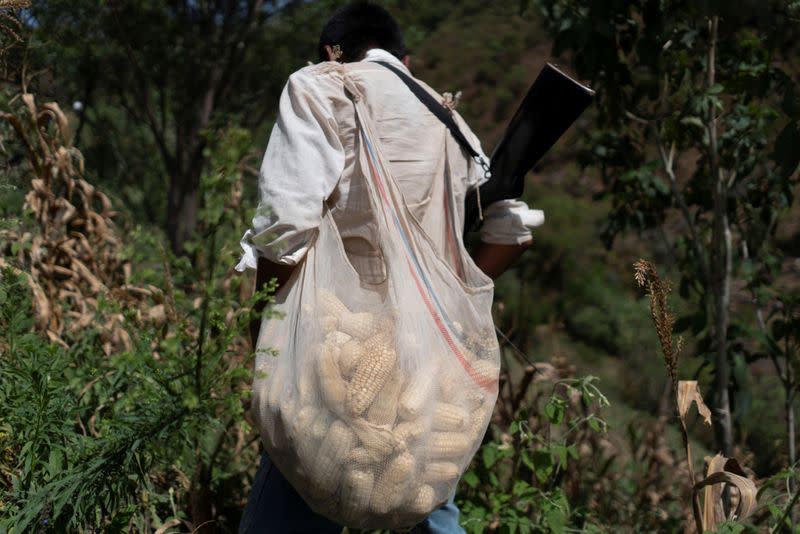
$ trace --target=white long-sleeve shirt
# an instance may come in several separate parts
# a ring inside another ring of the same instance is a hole
[[[371,276],[379,277],[373,260],[380,257],[380,243],[357,164],[358,136],[353,104],[344,88],[341,67],[338,63],[326,62],[304,68],[291,75],[281,97],[277,122],[272,132],[260,170],[259,186],[260,202],[251,227],[242,238],[243,256],[236,269],[256,268],[257,257],[262,256],[275,263],[293,265],[301,260],[312,243],[326,207],[330,209],[341,235],[347,253],[356,269]],[[485,181],[483,169],[461,149],[442,123],[432,115],[395,74],[374,61],[388,62],[410,74],[402,62],[385,50],[371,49],[361,63],[348,65],[348,76],[355,78],[363,94],[390,171],[398,183],[407,204],[434,242],[443,248],[444,211],[436,196],[443,194],[439,183],[447,177],[451,183],[457,228],[463,228],[463,202],[467,191]],[[543,220],[543,214],[519,201],[510,200],[494,203],[485,210],[481,238],[484,242],[500,244],[521,244],[532,238],[528,226],[538,226]],[[458,114],[453,112],[456,122],[473,147],[482,153],[479,141]],[[422,86],[441,99],[439,95],[420,81]]]

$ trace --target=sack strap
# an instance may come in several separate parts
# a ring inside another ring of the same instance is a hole
[[[444,124],[458,143],[472,158],[477,163],[482,167],[486,179],[492,178],[489,163],[470,143],[461,131],[449,110],[439,102],[427,91],[423,88],[411,77],[399,69],[387,62],[378,61],[377,63],[383,66],[396,74],[428,110]]]

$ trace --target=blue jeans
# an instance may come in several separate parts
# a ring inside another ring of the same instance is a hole
[[[313,512],[289,483],[272,463],[266,454],[262,454],[261,460],[239,528],[239,534],[340,534],[343,527],[334,523],[326,518]],[[452,499],[434,512],[421,523],[410,531],[415,534],[461,534],[465,532],[458,523],[459,511]]]

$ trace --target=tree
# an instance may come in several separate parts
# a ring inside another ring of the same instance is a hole
[[[715,447],[729,456],[734,445],[731,392],[737,384],[731,374],[732,365],[744,364],[746,322],[732,298],[732,282],[746,277],[745,268],[766,269],[769,255],[777,252],[774,234],[778,219],[793,200],[800,155],[790,147],[797,145],[800,114],[797,105],[798,87],[781,65],[796,44],[798,5],[775,1],[739,3],[644,0],[628,2],[591,2],[587,0],[542,0],[538,2],[554,40],[554,55],[569,53],[577,74],[597,88],[596,130],[587,142],[582,162],[599,170],[612,208],[605,233],[608,246],[621,233],[631,230],[655,234],[681,273],[680,294],[693,305],[694,312],[679,321],[678,329],[689,329],[699,337],[698,352],[714,372]]]
[[[290,54],[290,47],[306,48],[308,60],[313,58],[317,18],[329,7],[325,1],[311,9],[298,10],[295,2],[256,0],[113,0],[47,1],[35,1],[29,17],[36,36],[32,45],[38,66],[45,66],[58,83],[48,86],[46,77],[38,81],[39,91],[54,92],[60,101],[74,101],[80,120],[74,135],[100,150],[85,152],[94,162],[107,163],[100,171],[115,175],[121,187],[134,178],[153,181],[136,185],[147,190],[142,200],[146,210],[166,193],[163,223],[174,252],[182,252],[196,225],[199,202],[197,191],[205,160],[208,131],[234,121],[252,127],[263,125],[277,104],[277,95],[290,71],[302,65],[296,52]],[[166,174],[167,185],[157,180]],[[131,177],[130,170],[142,169]]]

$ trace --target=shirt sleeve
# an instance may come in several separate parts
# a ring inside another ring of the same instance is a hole
[[[341,92],[341,81],[331,74],[315,72],[312,68],[305,68],[293,74],[284,88],[280,101],[278,117],[270,137],[260,170],[259,181],[259,204],[250,228],[240,240],[244,253],[236,269],[242,271],[248,268],[256,268],[258,256],[279,264],[295,265],[304,257],[315,236],[322,219],[324,203],[334,190],[344,169],[345,157],[333,112],[332,95]]]

